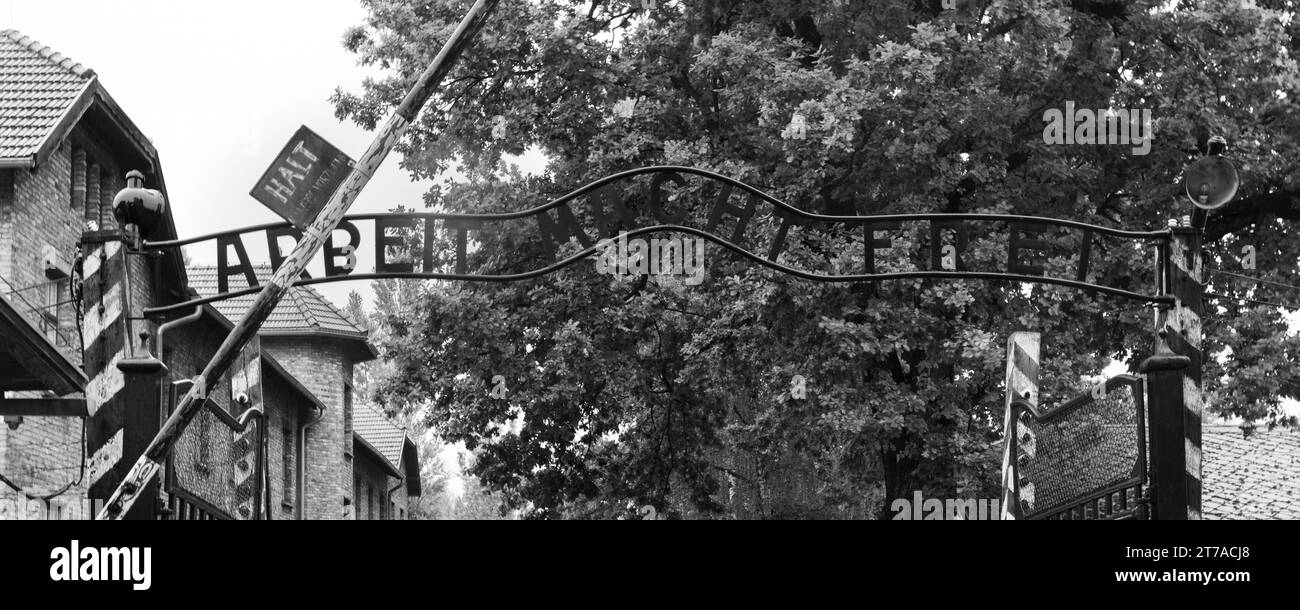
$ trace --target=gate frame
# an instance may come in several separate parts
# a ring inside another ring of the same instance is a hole
[[[1154,504],[1155,474],[1148,470],[1147,444],[1148,440],[1145,392],[1148,384],[1142,377],[1131,375],[1120,375],[1107,380],[1104,384],[1106,394],[1119,387],[1129,387],[1133,392],[1138,438],[1138,456],[1135,473],[1131,473],[1128,478],[1060,505],[1019,515],[1017,519],[1032,520],[1103,520],[1148,519],[1153,513],[1147,505]],[[1021,416],[1027,414],[1040,423],[1049,423],[1097,400],[1090,393],[1073,398],[1060,406],[1045,411],[1037,409],[1022,399],[1012,401],[1011,417],[1013,429]],[[1019,435],[1011,432],[1008,436],[1012,456],[1019,456]],[[1016,512],[1020,511],[1019,485],[1015,483],[1010,490]],[[1099,503],[1104,498],[1106,502],[1106,515],[1102,517]],[[1119,494],[1120,511],[1115,511],[1114,494]],[[1145,497],[1143,486],[1152,493],[1152,498]],[[1136,491],[1134,500],[1129,502],[1129,491]],[[1092,516],[1087,515],[1090,507],[1093,511]]]

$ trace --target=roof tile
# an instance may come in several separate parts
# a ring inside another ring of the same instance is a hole
[[[80,93],[95,75],[93,71],[14,30],[2,30],[0,34],[0,158],[15,158],[35,155],[48,134],[55,128],[63,114],[76,100]]]
[[[1300,519],[1300,433],[1279,428],[1272,431],[1259,430],[1246,437],[1237,426],[1207,426],[1202,429],[1203,463],[1203,516],[1207,519]]]
[[[263,324],[261,334],[266,335],[307,333],[338,336],[363,340],[367,339],[368,333],[314,289],[304,286],[293,286]],[[218,288],[216,267],[194,266],[187,269],[190,285],[203,297],[216,295]],[[223,315],[233,321],[240,320],[257,297],[256,293],[213,303],[214,307]],[[260,285],[265,285],[273,274],[270,264],[254,265],[255,274]],[[240,276],[231,276],[230,281],[230,290],[238,290],[248,287],[246,281]]]
[[[406,431],[389,420],[381,413],[371,406],[363,404],[354,408],[353,425],[354,432],[379,452],[383,458],[391,464],[394,469],[400,469],[403,445],[407,440]]]

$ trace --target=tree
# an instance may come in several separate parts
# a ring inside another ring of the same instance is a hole
[[[425,199],[432,209],[469,213],[524,210],[606,175],[651,164],[692,165],[747,181],[805,210],[842,215],[922,212],[1017,213],[1153,231],[1184,212],[1178,177],[1216,132],[1227,135],[1244,184],[1239,201],[1214,215],[1209,247],[1213,269],[1234,269],[1244,245],[1257,248],[1260,280],[1298,285],[1297,75],[1300,23],[1289,3],[1278,1],[973,1],[948,12],[936,1],[726,0],[663,3],[646,15],[637,0],[504,2],[400,148],[404,167],[418,178],[441,178],[454,166],[466,179],[441,183]],[[1042,378],[1045,404],[1064,402],[1116,357],[1134,369],[1152,350],[1151,312],[1130,303],[1061,288],[918,281],[846,286],[801,282],[715,252],[706,284],[689,290],[640,281],[612,281],[581,265],[541,280],[511,284],[431,284],[392,327],[383,349],[395,372],[377,390],[385,402],[428,401],[438,430],[476,453],[475,474],[531,517],[627,517],[648,504],[673,517],[887,517],[890,500],[911,495],[997,497],[1004,340],[1014,330],[1038,330],[1047,337]],[[1220,274],[1212,276],[1205,345],[1215,356],[1204,370],[1210,410],[1253,420],[1282,421],[1281,400],[1299,395],[1300,343],[1275,305],[1297,303],[1294,290]],[[441,45],[469,3],[366,0],[370,17],[343,38],[362,63],[387,68],[390,75],[334,97],[338,116],[373,129]],[[1043,137],[1045,113],[1069,101],[1081,108],[1148,109],[1157,120],[1150,154],[1132,154],[1127,147],[1047,145]],[[495,273],[537,269],[544,256],[522,226],[476,237],[470,268]],[[1109,261],[1097,282],[1138,287],[1153,283],[1149,253],[1111,245],[1093,255]],[[790,257],[825,258],[844,249],[834,230],[808,238]],[[525,177],[507,161],[530,147],[540,148],[549,163],[545,175]],[[1005,258],[1005,240],[973,236],[968,252],[974,261]],[[809,399],[792,401],[787,387],[795,374],[809,379]],[[895,248],[915,254],[925,236],[904,234]],[[490,397],[497,375],[507,380],[508,400]],[[632,118],[619,118],[615,105],[635,99]],[[509,128],[493,138],[497,115]],[[443,235],[437,252],[456,251]],[[807,137],[791,128],[798,114]]]

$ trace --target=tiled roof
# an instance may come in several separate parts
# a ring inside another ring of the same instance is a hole
[[[93,71],[14,30],[0,31],[0,158],[30,157],[36,154],[44,142],[95,75]]]
[[[1260,428],[1246,438],[1238,426],[1205,425],[1202,430],[1203,462],[1203,515],[1207,519],[1300,519],[1300,433],[1280,428],[1270,431]]]
[[[401,459],[403,446],[407,439],[405,431],[389,420],[381,413],[370,405],[360,404],[354,409],[353,418],[353,426],[354,432],[379,453],[382,458],[389,462],[394,470],[400,470]]]
[[[263,325],[260,334],[273,336],[278,335],[322,334],[362,340],[368,338],[368,333],[314,289],[303,286],[292,286]],[[216,267],[194,266],[188,268],[189,285],[203,297],[214,296],[218,290]],[[214,307],[224,316],[235,322],[239,321],[257,297],[256,293],[213,303]],[[264,286],[273,274],[270,265],[254,265],[255,273],[260,284]],[[229,290],[248,288],[247,283],[240,274],[229,277]]]

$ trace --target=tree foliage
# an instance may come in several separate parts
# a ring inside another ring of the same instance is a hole
[[[1289,1],[973,0],[946,12],[937,1],[662,0],[646,15],[639,0],[505,0],[401,147],[404,167],[419,178],[445,178],[454,167],[465,177],[430,190],[425,205],[459,213],[525,210],[608,174],[651,164],[691,165],[747,181],[807,211],[842,215],[927,212],[1016,213],[1152,231],[1190,210],[1179,185],[1183,168],[1202,154],[1210,134],[1225,134],[1244,184],[1237,202],[1214,215],[1209,236],[1210,267],[1300,285],[1297,70],[1300,24]],[[1132,303],[1061,288],[915,280],[868,287],[798,281],[711,250],[707,283],[695,288],[599,277],[589,265],[517,284],[430,284],[385,322],[384,357],[394,369],[377,390],[390,404],[429,401],[432,424],[476,453],[475,473],[532,517],[629,517],[646,504],[675,517],[858,517],[882,514],[892,497],[996,496],[1005,337],[1015,330],[1038,330],[1045,336],[1043,394],[1048,405],[1073,397],[1115,357],[1135,368],[1152,349],[1151,310]],[[1206,330],[1208,407],[1218,414],[1280,422],[1283,398],[1300,396],[1300,343],[1275,305],[1300,302],[1293,289],[1213,274]],[[343,37],[348,50],[389,75],[334,97],[338,116],[373,129],[432,57],[470,4],[467,0],[365,0],[370,18]],[[1044,112],[1068,101],[1082,108],[1149,109],[1156,120],[1153,148],[1141,157],[1124,146],[1050,146],[1042,138]],[[524,229],[476,235],[470,270],[498,273],[538,268],[544,255]],[[1101,284],[1149,287],[1151,253],[1113,246],[1094,255],[1109,260]],[[533,147],[549,162],[543,176],[524,176],[507,161]],[[975,238],[969,255],[978,260],[1005,258],[1005,241]],[[844,237],[830,232],[794,257],[834,253]],[[809,398],[794,401],[787,390],[794,374],[808,378]],[[1238,261],[1245,245],[1257,248],[1259,269],[1241,272]],[[497,375],[507,379],[508,401],[488,396]],[[806,119],[807,137],[799,140],[790,127],[796,113]],[[620,118],[613,107],[637,99],[634,117]],[[507,122],[505,138],[492,137],[497,115]]]

